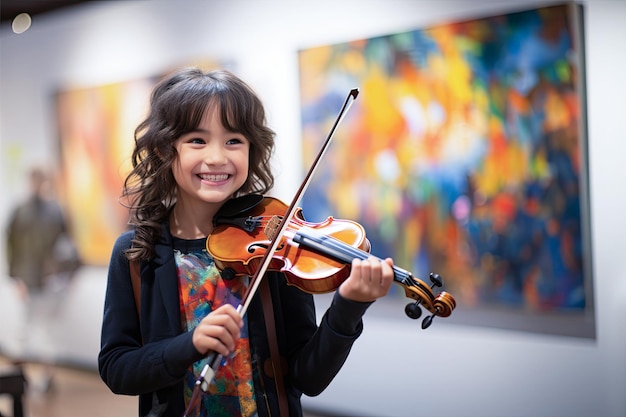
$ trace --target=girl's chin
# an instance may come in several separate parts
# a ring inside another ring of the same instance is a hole
[[[232,192],[227,192],[221,193],[211,193],[199,196],[201,200],[208,204],[220,204],[231,198],[233,194]]]

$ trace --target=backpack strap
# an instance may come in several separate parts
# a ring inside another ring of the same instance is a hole
[[[141,292],[140,263],[137,259],[132,261],[129,261],[131,280],[135,301],[138,317],[140,317],[140,300]]]
[[[260,292],[262,299],[263,312],[265,320],[265,324],[271,357],[271,367],[265,362],[264,367],[266,374],[273,377],[276,385],[279,404],[279,416],[284,417],[289,416],[289,411],[287,401],[287,395],[285,389],[283,372],[287,370],[287,365],[283,366],[279,352],[276,333],[273,306],[271,292],[269,286],[268,279],[266,278],[261,280],[260,288]]]

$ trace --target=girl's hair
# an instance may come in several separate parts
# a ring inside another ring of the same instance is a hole
[[[183,135],[197,128],[209,106],[218,106],[222,123],[227,130],[243,134],[250,142],[249,159],[249,176],[235,196],[251,193],[267,193],[275,182],[269,163],[274,150],[274,131],[267,127],[264,108],[259,98],[251,88],[233,73],[223,70],[205,72],[196,68],[185,68],[168,76],[157,84],[151,95],[149,115],[135,130],[135,148],[132,155],[132,170],[125,180],[122,196],[129,204],[130,214],[129,224],[135,228],[135,235],[132,246],[126,253],[128,260],[149,259],[154,255],[154,245],[161,233],[161,223],[167,219],[176,201],[177,186],[171,168],[177,156],[175,142]]]

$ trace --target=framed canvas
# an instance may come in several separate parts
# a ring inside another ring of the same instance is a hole
[[[352,219],[364,225],[375,256],[394,258],[396,264],[427,283],[430,271],[443,276],[446,291],[454,296],[458,305],[448,322],[587,338],[595,338],[589,210],[582,5],[569,3],[450,23],[398,33],[299,50],[299,61],[304,168],[310,165],[351,87],[361,92],[336,134],[333,143],[302,201],[304,215],[313,222],[330,217]],[[386,303],[405,303],[403,288],[396,286]]]

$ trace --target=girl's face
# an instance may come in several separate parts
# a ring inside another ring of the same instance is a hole
[[[182,136],[174,143],[178,155],[172,166],[172,172],[178,188],[177,200],[186,205],[193,205],[211,203],[216,203],[220,204],[231,197],[247,180],[249,168],[249,158],[250,142],[243,134],[227,131],[220,121],[219,106],[213,106],[208,109],[197,129]]]

